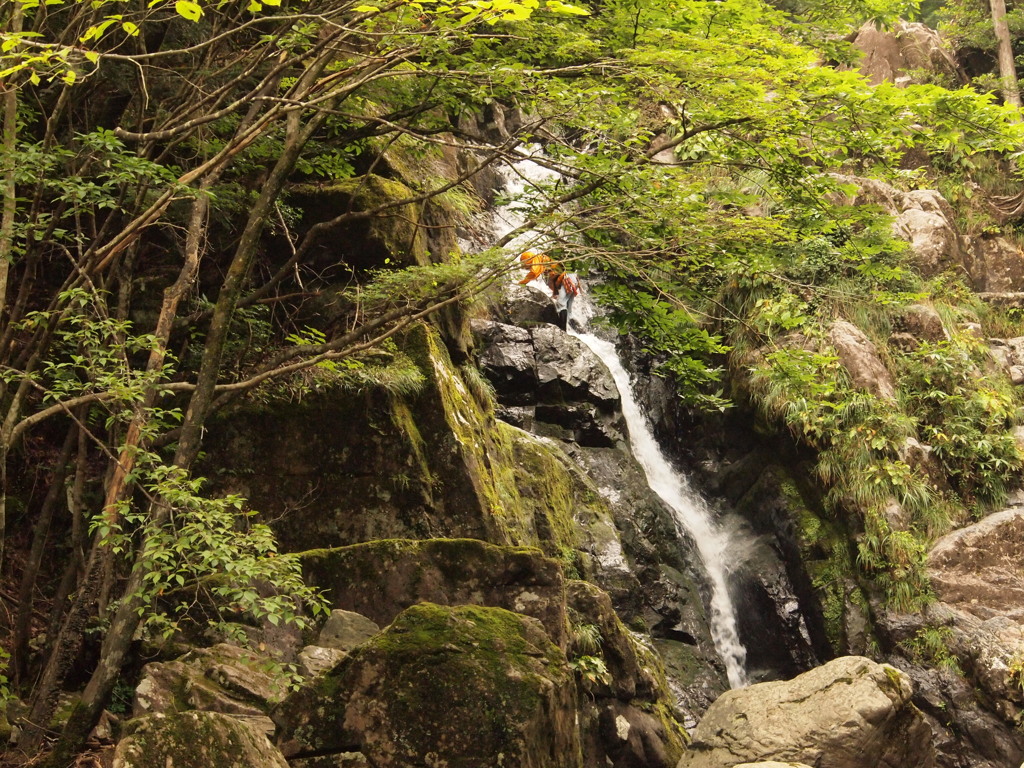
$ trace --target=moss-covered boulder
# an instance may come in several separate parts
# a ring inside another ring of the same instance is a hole
[[[326,592],[334,607],[357,612],[382,625],[389,623],[407,607],[423,602],[451,605],[473,604],[500,607],[539,619],[552,639],[559,645],[564,644],[566,630],[564,582],[560,564],[535,549],[497,546],[471,539],[435,539],[431,540],[384,540],[341,548],[311,551],[301,557],[307,583],[315,584]]]
[[[574,683],[563,653],[552,643],[536,620],[498,608],[474,606],[448,607],[422,603],[405,611],[387,629],[356,650],[330,673],[286,699],[274,714],[283,751],[291,758],[361,751],[374,768],[402,768],[413,765],[458,766],[462,768],[491,768],[500,765],[528,768],[578,768],[582,763],[576,720]]]
[[[382,267],[386,264],[401,266],[428,263],[427,229],[423,225],[424,207],[422,203],[397,204],[416,195],[404,182],[374,174],[367,175],[335,181],[329,184],[304,184],[293,187],[290,192],[293,201],[303,212],[302,227],[327,226],[326,230],[310,257],[313,264],[325,269],[341,262],[354,269]],[[332,223],[337,217],[350,211],[366,212],[370,215],[339,223]]]
[[[124,736],[117,746],[113,764],[114,768],[255,768],[287,768],[287,763],[278,749],[273,746],[261,731],[229,715],[211,712],[192,711],[171,715],[155,714],[133,719],[126,724]]]

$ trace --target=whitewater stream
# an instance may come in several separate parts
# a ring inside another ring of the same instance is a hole
[[[628,428],[630,445],[634,456],[645,472],[649,485],[673,512],[677,529],[693,538],[703,563],[710,587],[710,627],[715,646],[725,665],[731,688],[743,687],[748,683],[745,667],[746,650],[738,637],[736,614],[727,586],[727,559],[729,555],[730,536],[715,524],[706,502],[691,488],[686,478],[674,469],[663,453],[654,436],[648,420],[636,400],[629,375],[623,366],[614,344],[589,333],[574,334],[603,361],[611,373],[619,391],[623,415]]]
[[[627,425],[632,453],[645,472],[650,487],[672,511],[679,536],[687,535],[694,541],[706,573],[710,590],[709,621],[712,638],[725,666],[731,688],[745,687],[748,683],[745,666],[746,650],[738,636],[736,614],[727,586],[727,563],[730,547],[730,536],[715,524],[707,504],[690,486],[685,477],[675,470],[660,449],[647,418],[637,402],[629,376],[613,343],[586,332],[574,333],[609,368],[620,394],[622,412]],[[525,159],[504,172],[507,192],[512,199],[529,192],[531,186],[555,180],[559,174]],[[522,226],[525,220],[524,211],[513,203],[492,211],[485,227],[493,241]],[[514,251],[532,247],[544,239],[535,232],[525,231],[507,246]],[[573,307],[572,317],[584,327],[594,311],[582,294]],[[551,297],[544,287],[531,283],[531,287]]]

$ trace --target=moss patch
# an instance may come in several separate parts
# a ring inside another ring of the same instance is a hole
[[[535,622],[503,609],[474,606],[447,607],[422,603],[403,612],[390,627],[367,642],[317,684],[316,692],[303,691],[285,703],[277,717],[282,733],[296,755],[359,747],[373,765],[385,768],[421,764],[479,767],[525,765],[541,768],[570,768],[582,763],[575,721],[575,691],[565,657]]]
[[[340,231],[336,235],[346,234],[350,237],[336,239],[360,243],[360,249],[369,255],[370,259],[345,259],[355,265],[365,267],[379,267],[389,263],[400,267],[430,263],[426,232],[423,226],[423,204],[415,203],[388,208],[356,226],[346,226],[344,233]],[[319,220],[326,221],[349,209],[360,211],[374,210],[412,197],[416,193],[402,182],[372,174],[336,181],[328,185],[312,184],[297,185],[291,189],[291,195],[298,200],[312,223]]]
[[[193,711],[167,716],[157,714],[131,720],[126,726],[126,735],[119,744],[115,756],[115,762],[127,768],[166,768],[172,764],[176,768],[287,768],[287,764],[278,750],[271,746],[263,734],[232,716],[218,713]]]
[[[429,540],[384,540],[335,549],[311,551],[301,555],[306,581],[325,589],[333,607],[361,613],[383,626],[409,606],[424,601],[448,605],[475,604],[499,606],[539,619],[556,642],[563,643],[565,635],[565,590],[560,564],[532,548],[498,546],[471,539],[433,539]]]

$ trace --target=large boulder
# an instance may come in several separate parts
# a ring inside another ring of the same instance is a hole
[[[333,609],[320,630],[316,644],[321,647],[341,650],[347,652],[361,644],[380,631],[380,626],[375,622],[359,613],[337,609]]]
[[[379,632],[380,628],[377,623],[359,613],[334,608],[319,633],[316,644],[304,647],[298,654],[298,661],[300,669],[305,676],[315,677],[331,669],[345,657],[347,653]]]
[[[480,319],[472,321],[471,327],[480,347],[477,363],[505,404],[516,406],[535,404],[537,383],[536,372],[537,362],[531,334],[527,329],[512,325]]]
[[[976,523],[948,534],[935,543],[928,556],[928,571],[931,584],[939,600],[983,620],[999,617],[1005,617],[1024,624],[1024,574],[1019,566],[1024,559],[1024,507],[1013,507],[991,515]]]
[[[557,327],[543,326],[532,329],[531,335],[537,354],[537,379],[541,394],[548,399],[573,399],[589,401],[607,409],[616,408],[619,401],[618,389],[608,369],[594,353],[581,341],[560,331]]]
[[[113,760],[113,768],[232,768],[288,768],[288,764],[278,749],[274,747],[260,730],[229,715],[211,712],[190,711],[171,715],[155,714],[133,719],[126,724],[123,739],[118,743]]]
[[[572,768],[581,766],[573,677],[563,653],[552,643],[537,620],[497,608],[475,606],[447,607],[424,603],[405,610],[387,629],[356,650],[330,673],[289,697],[274,714],[283,751],[291,758],[360,751],[374,768],[404,768],[411,765],[459,766],[463,768],[488,768],[500,764],[530,768]]]
[[[497,413],[505,421],[540,434],[589,446],[613,446],[624,440],[625,432],[619,411],[619,392],[606,366],[580,340],[551,325],[538,325],[528,329],[489,320],[474,320],[471,326],[478,342],[480,368],[497,392],[501,406]]]
[[[875,346],[859,328],[845,320],[836,320],[831,327],[830,338],[837,351],[841,363],[847,371],[854,386],[886,400],[895,400],[895,387],[891,375],[881,359]]]
[[[935,543],[928,557],[928,573],[939,602],[929,607],[926,614],[927,627],[912,626],[901,632],[897,621],[885,622],[895,641],[913,642],[913,634],[930,627],[943,627],[945,644],[981,697],[986,709],[1008,725],[1019,726],[1024,720],[1024,611],[1020,608],[1024,595],[1024,581],[1019,564],[1024,558],[1024,507],[1015,506],[989,516],[974,524],[948,534]],[[988,738],[978,747],[989,759],[1005,753],[1013,760],[1024,760],[1024,739]]]
[[[940,193],[934,190],[916,190],[906,193],[898,193],[894,199],[898,205],[889,210],[894,216],[893,233],[910,244],[915,263],[921,271],[929,275],[936,274],[947,269],[973,269],[974,261],[967,242],[956,226],[952,208]]]
[[[785,682],[769,682],[726,692],[713,704],[693,734],[693,742],[678,764],[679,768],[724,768],[758,760],[805,763],[823,768],[929,768],[935,763],[930,731],[921,713],[910,702],[912,692],[908,677],[894,668],[862,657],[842,657]]]
[[[550,293],[527,286],[513,285],[507,288],[500,304],[496,309],[497,318],[503,322],[518,325],[532,325],[540,323],[555,325],[558,323],[558,315],[553,302]]]
[[[990,293],[1019,292],[1024,286],[1024,255],[1019,245],[1002,236],[984,235],[971,239],[971,246],[973,257],[973,265],[974,289],[979,292]]]
[[[149,663],[143,669],[142,677],[136,688],[133,700],[133,715],[137,717],[155,713],[169,714],[189,710],[203,710],[236,715],[255,717],[263,715],[287,693],[289,681],[280,666],[267,663],[272,660],[262,654],[227,644],[219,644],[212,647],[195,649],[174,661]]]

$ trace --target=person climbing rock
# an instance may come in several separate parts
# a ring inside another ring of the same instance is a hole
[[[553,261],[543,252],[526,251],[519,256],[520,260],[528,270],[527,275],[517,283],[524,285],[536,279],[544,277],[552,293],[558,315],[558,325],[565,332],[568,327],[573,301],[580,291],[579,277],[574,273],[567,273],[560,263]]]

